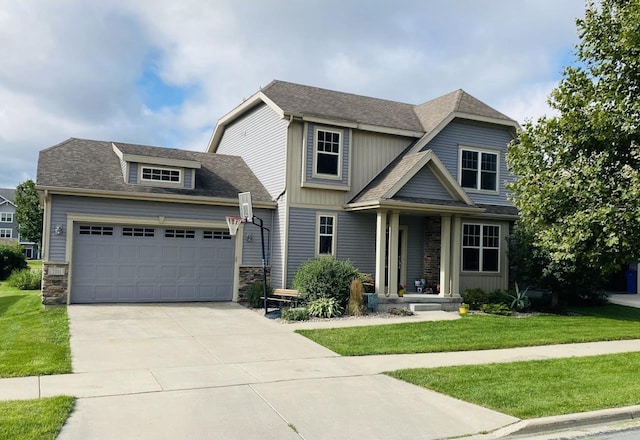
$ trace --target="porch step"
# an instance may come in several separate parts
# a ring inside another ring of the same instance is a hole
[[[435,303],[410,303],[409,305],[409,309],[414,312],[427,311],[438,311],[443,310],[441,304]]]

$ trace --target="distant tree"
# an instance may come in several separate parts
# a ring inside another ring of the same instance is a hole
[[[519,177],[510,187],[514,194],[513,199],[521,214],[520,221],[532,235],[532,244],[545,261],[544,274],[556,278],[553,283],[568,290],[584,289],[586,284],[596,287],[603,277],[640,258],[640,2],[624,0],[588,1],[584,20],[576,20],[580,38],[575,54],[576,63],[564,69],[562,80],[549,97],[549,104],[559,115],[525,123],[515,142],[510,145],[507,158],[511,171]]]
[[[16,187],[16,194],[14,202],[16,206],[16,211],[15,215],[18,226],[18,231],[22,239],[40,244],[42,239],[43,217],[43,211],[41,207],[38,195],[33,181],[29,179]]]

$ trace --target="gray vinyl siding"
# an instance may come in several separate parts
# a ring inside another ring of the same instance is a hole
[[[425,198],[441,200],[452,200],[451,196],[434,175],[427,167],[424,167],[395,195],[401,197]]]
[[[0,206],[0,212],[4,212],[13,213],[13,222],[0,222],[0,229],[12,229],[11,236],[12,239],[19,240],[19,236],[17,228],[17,223],[15,217],[15,207],[9,203],[5,203]]]
[[[285,189],[286,150],[287,146],[287,121],[282,119],[267,105],[261,105],[239,120],[228,126],[225,130],[216,153],[241,156],[249,167],[262,183],[274,199]]]
[[[138,163],[129,163],[129,172],[128,183],[133,184],[137,184],[138,182]]]
[[[140,201],[100,198],[53,195],[51,203],[51,220],[50,243],[48,253],[48,260],[54,262],[64,262],[66,257],[66,233],[67,213],[80,214],[146,217],[156,220],[159,216],[184,219],[225,221],[225,216],[238,216],[238,207],[224,207],[163,202]],[[244,225],[244,236],[250,231],[255,239],[251,242],[244,241],[243,248],[242,264],[251,265],[261,265],[261,252],[260,229],[252,225]],[[271,210],[255,209],[254,214],[263,219],[267,228],[271,228]],[[64,225],[65,231],[64,235],[56,235],[52,232],[56,225]]]
[[[193,180],[194,170],[192,169],[183,169],[182,171],[184,175],[184,188],[187,189],[192,189],[194,188],[193,184]]]
[[[274,219],[273,224],[271,238],[271,257],[270,261],[271,267],[271,286],[274,288],[285,288],[287,284],[283,283],[284,256],[285,254],[284,249],[286,229],[286,204],[285,196],[278,201],[278,205],[276,210],[273,214]]]
[[[340,260],[350,260],[359,271],[366,273],[375,273],[375,236],[376,218],[374,214],[355,213],[299,208],[290,208],[289,215],[287,277],[287,285],[290,285],[292,279],[300,265],[304,262],[315,257],[316,216],[318,212],[337,215],[337,228],[335,237],[336,243],[336,258]]]
[[[483,148],[500,151],[499,163],[499,194],[482,194],[469,191],[469,197],[476,203],[502,205],[509,205],[507,198],[507,191],[505,187],[505,182],[514,180],[508,171],[505,156],[507,144],[513,139],[509,128],[483,123],[455,119],[449,124],[426,145],[422,150],[432,150],[459,183],[459,150],[460,146]]]
[[[305,166],[306,182],[327,185],[331,185],[341,187],[347,187],[349,184],[349,171],[350,149],[350,130],[346,129],[312,124],[308,124],[306,139],[306,162]],[[314,178],[313,173],[315,134],[316,129],[332,131],[341,133],[342,149],[341,180]]]
[[[424,217],[414,216],[402,216],[400,219],[400,226],[406,226],[408,235],[407,240],[406,284],[409,292],[415,292],[414,281],[424,277],[424,238],[425,234],[424,229],[425,220]]]

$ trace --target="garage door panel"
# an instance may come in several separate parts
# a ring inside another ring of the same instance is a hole
[[[75,303],[104,302],[210,301],[227,301],[232,299],[235,240],[227,239],[203,239],[203,230],[195,230],[195,238],[174,236],[165,237],[165,228],[155,228],[154,236],[126,236],[121,226],[113,226],[113,233],[109,235],[78,234],[77,226],[74,235],[71,300]],[[223,235],[220,231],[212,235],[217,238]]]

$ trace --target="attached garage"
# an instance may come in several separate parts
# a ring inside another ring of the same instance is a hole
[[[217,301],[233,300],[235,237],[230,236],[228,230],[149,226],[134,225],[96,224],[75,223],[73,229],[73,244],[70,303],[150,302]]]

